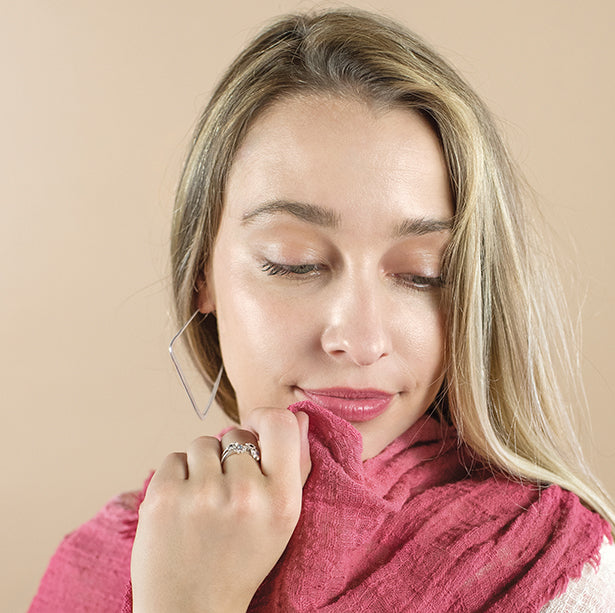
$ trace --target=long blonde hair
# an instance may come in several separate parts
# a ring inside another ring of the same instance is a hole
[[[589,506],[615,525],[615,510],[588,469],[576,436],[572,410],[559,383],[578,376],[569,346],[572,332],[562,306],[562,292],[548,263],[516,171],[486,107],[462,78],[417,36],[385,18],[355,10],[336,10],[319,13],[291,15],[277,20],[250,43],[225,73],[199,121],[178,187],[172,233],[173,284],[178,322],[183,324],[195,309],[197,287],[209,262],[220,221],[228,172],[246,131],[261,112],[277,100],[292,95],[320,93],[359,97],[378,104],[414,109],[429,119],[439,137],[446,157],[455,206],[455,217],[452,239],[444,261],[445,289],[447,375],[444,396],[447,416],[455,425],[461,438],[483,462],[516,478],[542,483],[555,483],[575,493]],[[192,355],[207,380],[213,380],[222,362],[215,316],[210,316],[188,332]],[[236,401],[230,381],[224,375],[217,399],[229,416],[238,420]]]

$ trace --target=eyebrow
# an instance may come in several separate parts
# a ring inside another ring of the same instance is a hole
[[[393,233],[394,238],[402,238],[411,235],[419,236],[434,233],[449,231],[453,229],[453,219],[447,219],[445,220],[429,218],[414,218],[412,219],[406,219],[396,226]]]
[[[241,221],[242,225],[245,225],[259,217],[266,216],[278,213],[287,213],[309,223],[333,229],[338,228],[341,224],[341,219],[337,214],[325,208],[316,205],[292,201],[276,200],[264,204],[244,214]]]
[[[274,215],[280,213],[287,213],[303,221],[323,227],[335,229],[341,226],[341,218],[337,213],[317,205],[293,201],[275,200],[263,204],[250,211],[244,213],[241,219],[241,224],[246,225],[264,216]],[[452,218],[444,220],[431,218],[410,218],[404,220],[395,226],[392,235],[395,239],[413,235],[418,236],[451,230],[453,226]]]

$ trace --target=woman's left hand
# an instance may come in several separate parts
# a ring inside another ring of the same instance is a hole
[[[307,436],[308,419],[305,413],[294,414],[286,409],[260,408],[252,411],[242,423],[242,429],[234,429],[224,435],[222,444],[214,437],[199,437],[189,446],[187,453],[169,455],[153,477],[139,512],[139,522],[132,555],[133,611],[174,613],[200,611],[233,613],[246,610],[255,592],[283,553],[299,518],[303,485],[311,468]],[[261,461],[257,462],[249,453],[230,455],[221,466],[220,453],[230,442],[252,443],[260,447]]]

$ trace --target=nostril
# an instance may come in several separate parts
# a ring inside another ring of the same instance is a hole
[[[347,326],[338,325],[328,327],[322,334],[321,343],[323,350],[332,357],[346,359],[360,366],[369,366],[390,353],[390,342],[384,331],[362,329],[357,326]]]

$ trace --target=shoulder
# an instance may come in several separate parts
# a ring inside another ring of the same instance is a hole
[[[125,493],[110,500],[93,518],[65,537],[51,559],[29,610],[30,613],[43,613],[61,610],[72,611],[84,610],[97,611],[120,610],[130,575],[130,557],[138,520],[138,510],[145,490]]]
[[[563,613],[571,611],[576,611],[580,613],[607,613],[615,611],[615,545],[611,543],[605,538],[600,550],[600,561],[598,566],[590,562],[586,563],[579,578],[570,581],[565,592],[553,600],[542,609],[542,613]]]

